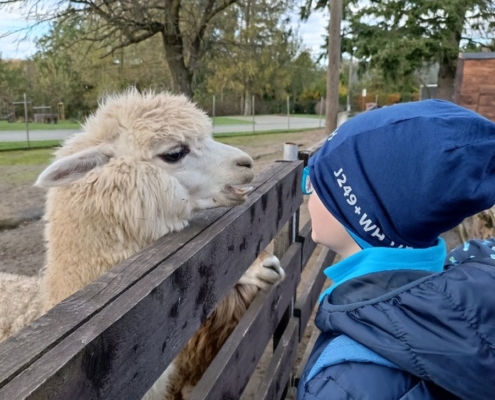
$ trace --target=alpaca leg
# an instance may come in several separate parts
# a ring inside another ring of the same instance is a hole
[[[168,397],[170,393],[174,391],[174,388],[172,384],[171,378],[176,372],[176,361],[173,361],[162,374],[145,395],[141,400],[161,400],[170,398],[174,400],[174,397]]]
[[[260,289],[264,290],[268,289],[271,285],[276,284],[283,280],[285,276],[285,272],[281,267],[278,258],[265,251],[263,251],[255,261],[248,269],[241,278],[238,283],[241,284],[249,284],[257,286]]]
[[[259,291],[279,282],[283,279],[285,274],[277,258],[267,253],[263,252],[248,269],[239,282],[222,301],[214,312],[205,322],[184,348],[175,361],[177,369],[175,374],[170,378],[176,389],[165,396],[162,400],[185,400],[196,385],[227,339],[232,332]]]

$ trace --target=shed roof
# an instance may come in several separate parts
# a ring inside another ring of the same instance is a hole
[[[495,52],[478,52],[476,53],[461,53],[459,54],[459,58],[466,59],[495,59]]]

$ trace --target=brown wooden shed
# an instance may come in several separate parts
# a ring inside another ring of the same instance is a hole
[[[454,97],[453,99],[455,103],[477,112],[490,120],[495,121],[495,52],[482,52],[478,53],[461,53],[459,56],[455,83],[454,88]]]

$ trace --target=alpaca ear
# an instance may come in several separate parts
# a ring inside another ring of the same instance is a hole
[[[110,158],[109,152],[104,151],[102,147],[98,146],[60,159],[54,162],[41,173],[36,182],[35,186],[47,188],[66,185],[72,183],[86,175],[91,170],[108,162]]]

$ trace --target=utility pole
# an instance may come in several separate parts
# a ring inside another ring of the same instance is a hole
[[[212,110],[212,122],[214,128],[215,126],[215,113],[216,99],[215,95],[213,95]]]
[[[291,96],[287,95],[287,116],[288,120],[287,118],[288,124],[288,130],[290,130],[290,97]]]
[[[349,67],[348,89],[347,100],[347,112],[349,113],[351,110],[351,94],[352,88],[353,68],[353,55],[351,54],[350,62]]]
[[[325,127],[328,134],[332,132],[337,128],[337,120],[339,101],[339,81],[340,65],[341,49],[340,42],[342,11],[342,0],[330,0],[330,18],[329,29],[328,52],[327,88],[326,109],[326,123]]]
[[[25,92],[24,94],[24,105],[25,117],[26,127],[27,143],[29,149],[30,147],[29,128],[28,112],[27,105],[27,97]]]
[[[27,101],[27,97],[25,92],[24,94],[23,101],[15,101],[11,103],[14,107],[14,118],[15,116],[15,105],[21,104],[24,105],[24,111],[26,126],[26,135],[27,145],[29,149],[30,147],[29,124],[28,115],[28,104],[31,104],[31,101]]]

